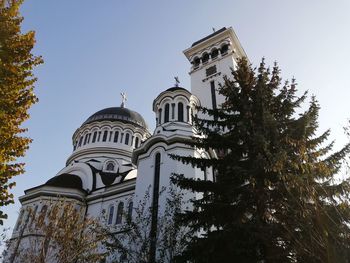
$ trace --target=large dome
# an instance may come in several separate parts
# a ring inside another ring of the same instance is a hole
[[[106,108],[95,113],[88,118],[83,124],[87,124],[96,121],[100,121],[107,120],[114,121],[116,120],[124,122],[129,123],[135,124],[145,129],[148,129],[147,125],[145,121],[142,116],[138,113],[129,109],[122,107],[109,107],[111,108]]]

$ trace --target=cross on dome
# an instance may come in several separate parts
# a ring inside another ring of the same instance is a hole
[[[125,106],[125,104],[127,100],[127,94],[124,92],[120,93],[120,94],[122,98],[122,100],[121,107],[124,108]]]
[[[176,76],[174,77],[175,81],[175,87],[179,87],[179,83],[180,83],[178,76]]]

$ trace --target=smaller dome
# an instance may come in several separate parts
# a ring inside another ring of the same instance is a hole
[[[183,90],[188,92],[188,90],[184,88],[180,87],[172,87],[166,90],[167,91],[172,91]]]
[[[129,123],[135,124],[145,129],[148,129],[145,121],[142,116],[138,113],[129,109],[122,107],[109,107],[111,108],[106,108],[95,113],[88,118],[83,124],[87,124],[96,121],[100,121],[107,120],[114,121],[116,120],[124,122]]]
[[[50,186],[60,187],[67,188],[72,188],[82,190],[82,182],[80,177],[76,175],[72,174],[60,174],[48,180],[45,184],[45,185]]]

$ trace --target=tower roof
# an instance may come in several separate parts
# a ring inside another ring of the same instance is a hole
[[[232,27],[228,28],[224,27],[219,30],[218,30],[211,34],[193,43],[190,47],[183,51],[188,60],[192,63],[192,60],[195,55],[201,55],[203,51],[204,50],[208,49],[212,46],[226,40],[226,41],[230,42],[230,45],[232,45],[232,49],[237,56],[240,57],[244,57],[248,58],[235,33]]]
[[[224,27],[207,36],[195,42],[190,46],[193,47],[198,44],[205,41],[206,40],[226,30],[226,27]]]

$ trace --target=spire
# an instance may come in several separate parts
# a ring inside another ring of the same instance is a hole
[[[120,107],[123,108],[125,107],[125,104],[127,100],[127,96],[125,92],[124,92],[120,93],[120,94],[122,98],[122,102]]]

